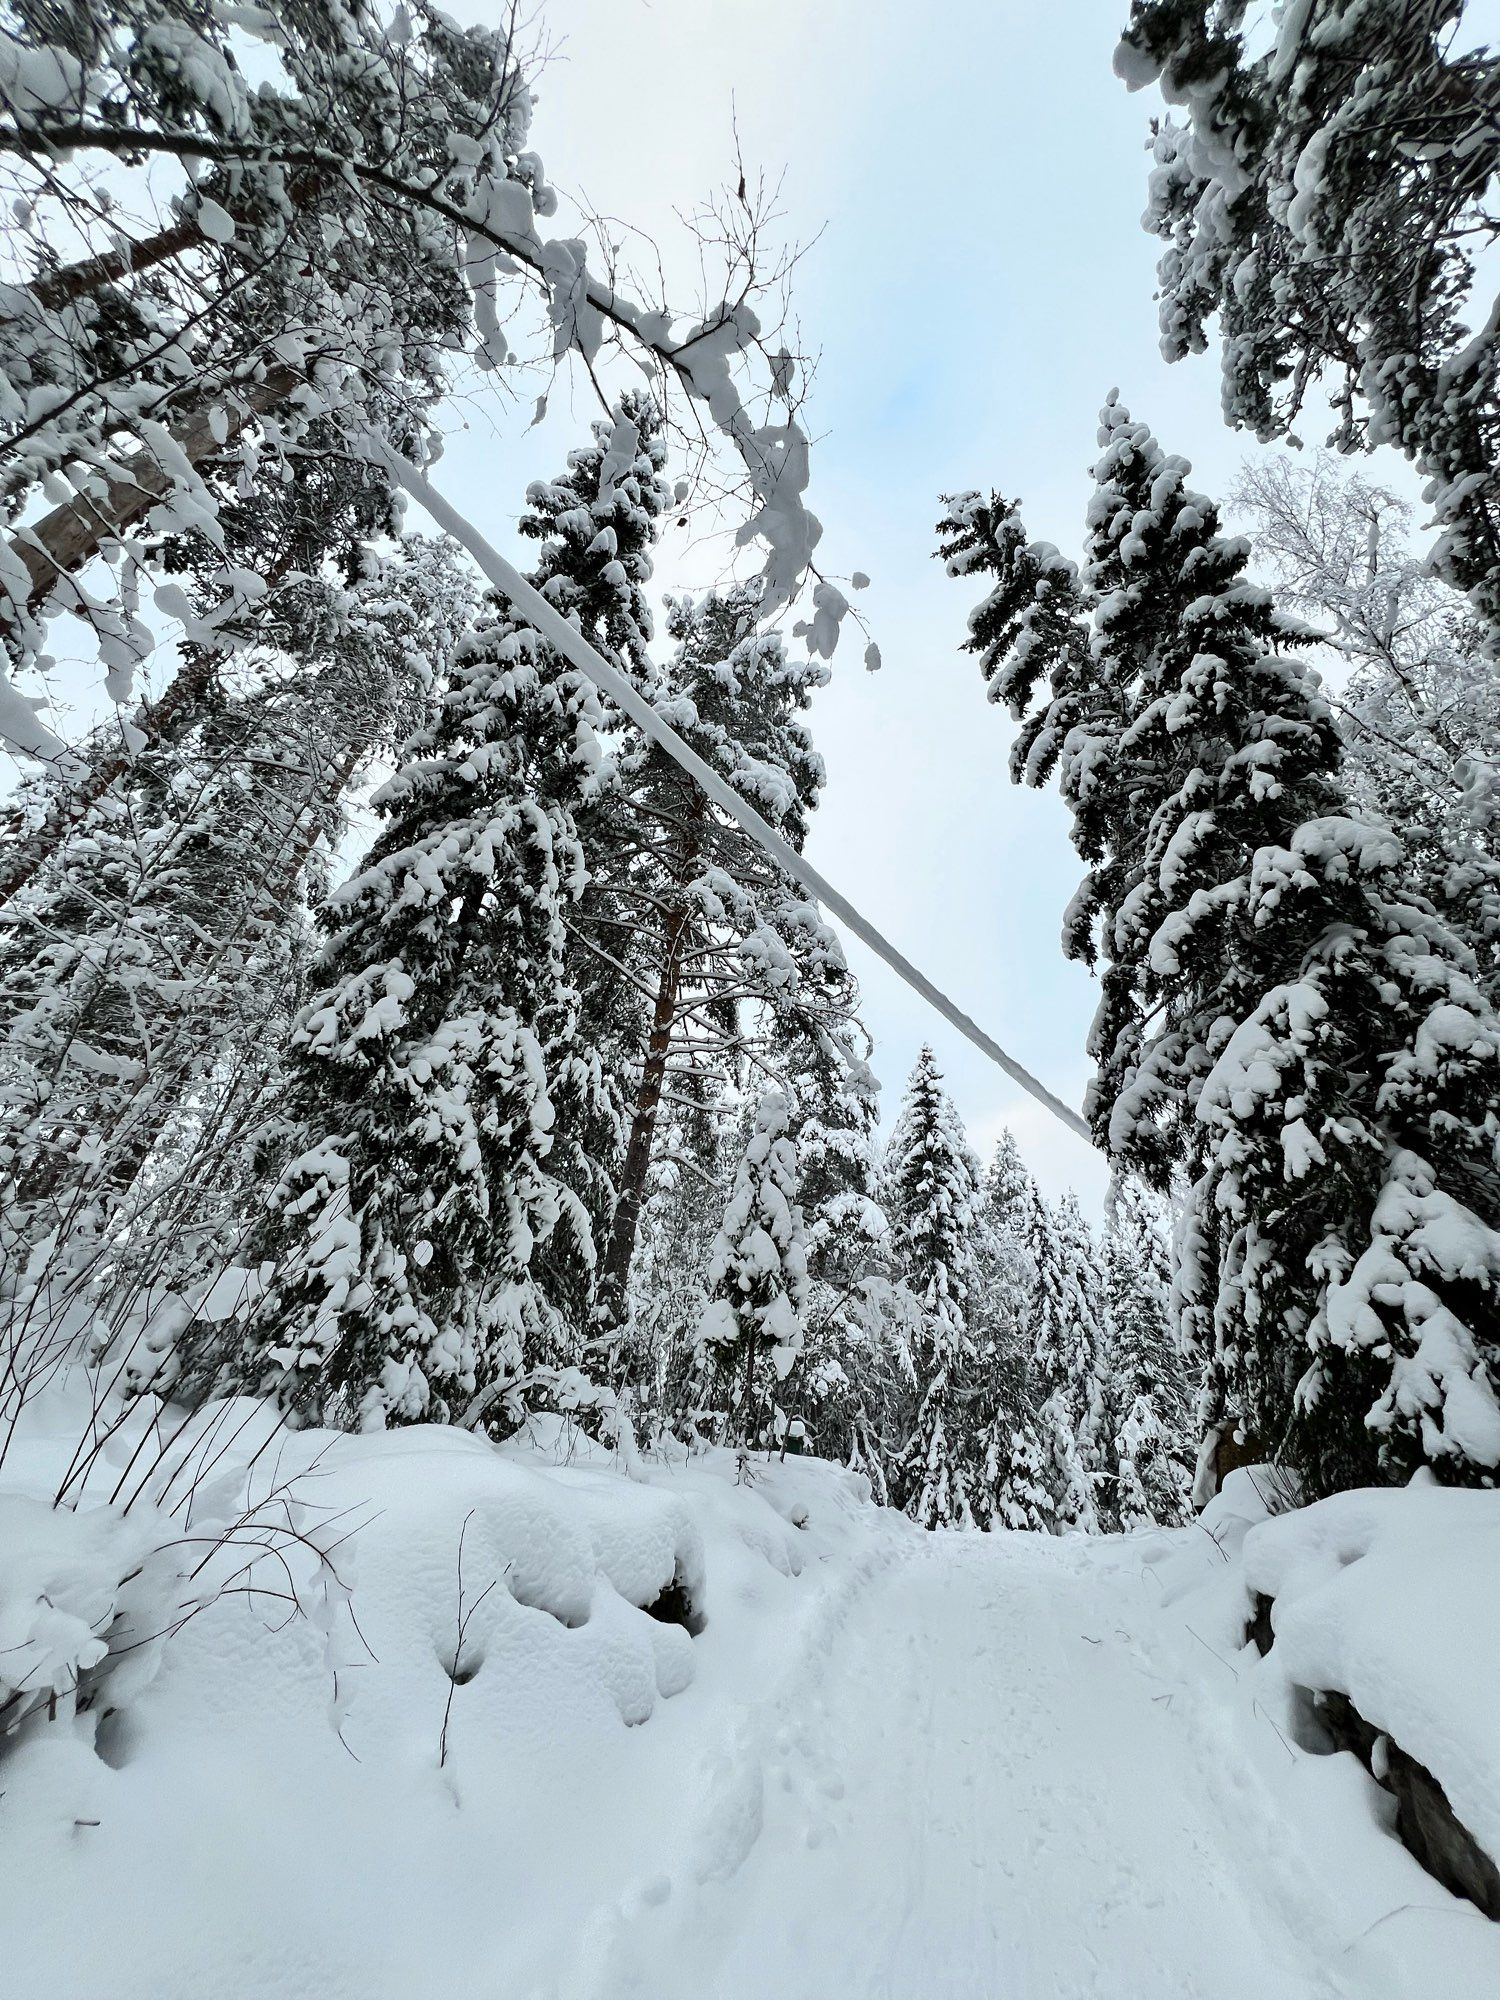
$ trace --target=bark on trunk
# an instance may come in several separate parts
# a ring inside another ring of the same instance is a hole
[[[744,1399],[742,1412],[740,1442],[748,1448],[754,1444],[754,1430],[755,1410],[754,1406],[755,1366],[757,1356],[758,1336],[753,1324],[744,1335],[745,1344]]]
[[[682,958],[691,916],[685,907],[671,918],[667,932],[667,946],[658,982],[650,1034],[621,1179],[621,1183],[600,1288],[600,1300],[610,1320],[617,1322],[622,1316],[669,1055],[682,971]]]
[[[9,555],[24,566],[31,580],[26,611],[35,609],[58,579],[84,566],[106,540],[130,524],[168,491],[169,477],[152,453],[142,452],[129,462],[104,501],[64,503],[31,529],[18,534],[9,545]],[[60,793],[40,826],[23,834],[24,820],[13,813],[5,826],[6,851],[0,861],[0,905],[18,894],[130,765],[134,753],[123,745],[103,759]],[[225,439],[216,439],[209,425],[210,404],[194,412],[175,440],[194,466],[233,439],[250,420],[286,398],[303,377],[285,365],[238,392],[239,407],[224,405],[228,426]],[[211,662],[200,656],[183,667],[158,702],[143,706],[134,724],[148,747],[172,740],[198,713],[212,683]],[[14,622],[14,606],[7,617],[0,591],[0,621]]]
[[[35,301],[46,310],[57,310],[109,284],[141,274],[192,249],[202,248],[209,240],[197,218],[182,218],[152,235],[32,279],[26,287]],[[315,170],[301,169],[289,175],[286,192],[293,208],[302,209],[315,200],[324,186],[325,175]],[[237,223],[246,219],[242,210],[230,205],[228,212]]]
[[[25,611],[35,610],[58,584],[82,569],[102,548],[171,491],[174,474],[148,449],[129,459],[117,477],[109,480],[104,497],[65,501],[34,526],[18,532],[8,544],[6,570],[13,575],[19,565],[28,577]],[[211,398],[192,411],[173,440],[193,467],[224,448],[255,418],[286,399],[304,378],[302,371],[283,363],[268,371],[263,380],[234,386],[232,402],[228,394]],[[224,436],[216,435],[210,420],[215,411],[222,411],[226,425]]]
[[[106,285],[143,272],[207,241],[198,221],[183,219],[138,242],[121,245],[115,250],[45,274],[31,281],[27,288],[40,307],[55,311]]]

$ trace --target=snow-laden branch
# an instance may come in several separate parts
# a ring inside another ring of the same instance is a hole
[[[660,715],[623,674],[607,662],[557,610],[436,491],[425,474],[395,453],[384,439],[372,432],[366,440],[368,450],[444,531],[465,547],[486,577],[558,652],[583,673],[686,771],[712,801],[731,816],[786,874],[832,913],[910,987],[1014,1081],[1082,1139],[1094,1143],[1085,1120],[1013,1058],[884,937],[882,933],[752,807]]]
[[[133,156],[148,152],[221,165],[284,166],[330,184],[342,181],[439,216],[467,238],[466,272],[473,290],[485,364],[495,366],[505,343],[492,314],[495,277],[524,268],[545,289],[558,357],[572,349],[592,364],[608,321],[674,373],[690,398],[704,405],[715,426],[733,444],[750,482],[756,508],[736,533],[741,546],[758,537],[767,545],[764,611],[768,617],[793,601],[806,577],[823,527],[803,503],[809,468],[807,437],[790,413],[782,423],[757,424],[746,409],[732,373],[734,362],[760,337],[760,321],[748,301],[724,302],[680,339],[672,338],[672,314],[639,306],[588,271],[582,241],[540,237],[530,186],[515,178],[486,180],[466,204],[451,201],[433,182],[414,180],[371,160],[313,146],[239,143],[194,132],[123,130],[104,122],[40,117],[0,128],[0,153],[86,149]],[[836,588],[822,584],[810,642],[814,651],[831,656],[847,604]],[[783,394],[791,387],[784,359],[775,380]]]

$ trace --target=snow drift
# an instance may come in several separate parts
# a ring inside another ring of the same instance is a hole
[[[628,1479],[604,1453],[555,1422],[502,1449],[456,1430],[420,1427],[374,1436],[282,1431],[260,1406],[219,1403],[154,1442],[145,1405],[107,1441],[70,1509],[49,1505],[89,1411],[75,1385],[36,1404],[0,1476],[0,1698],[11,1733],[0,1745],[0,1938],[8,1991],[50,1999],[105,1990],[116,2000],[411,1997],[438,1989],[529,1992],[559,1946],[604,1905],[656,1891],[637,1881],[642,1855],[662,1852],[719,1754],[712,1699],[663,1733],[672,1703],[697,1676],[751,1686],[792,1618],[828,1591],[826,1559],[849,1541],[866,1492],[858,1478],[817,1462],[759,1463],[746,1475],[731,1453],[655,1461]]]

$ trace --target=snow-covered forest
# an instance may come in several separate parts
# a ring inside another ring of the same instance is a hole
[[[1111,88],[1128,108],[1157,279],[1092,316],[1100,405],[1062,412],[1092,463],[1067,546],[1032,533],[1026,455],[976,426],[963,487],[934,491],[892,582],[819,496],[821,329],[801,316],[808,247],[842,212],[742,143],[743,99],[684,34],[669,87],[685,103],[722,90],[722,186],[695,185],[604,74],[618,185],[579,184],[549,84],[597,55],[567,9],[394,0],[0,0],[0,495],[0,1989],[26,2000],[425,2000],[749,2000],[752,1995],[1281,2000],[1500,1990],[1500,307],[1494,303],[1500,63],[1463,0],[1118,0]],[[1091,984],[1082,1098],[888,917],[897,887],[841,870],[820,830],[843,788],[875,792],[916,897],[977,865],[885,772],[904,745],[938,793],[973,741],[1072,885],[1040,924],[1013,855],[991,870],[1017,985]],[[1156,321],[1164,362],[1211,367],[1241,469],[1213,494],[1115,375],[1115,327]],[[825,765],[819,719],[857,676],[883,748]],[[895,596],[919,564],[962,636],[912,645]],[[918,712],[931,682],[955,690],[965,742],[929,755]],[[982,324],[952,325],[941,366],[959,389],[993,367]],[[955,1077],[979,1062],[1025,1111],[966,1117]],[[922,310],[888,271],[871,271],[859,313]],[[629,209],[665,182],[674,238],[657,242]],[[1097,1157],[1071,1191],[1038,1129]],[[860,984],[917,1010],[907,1048]],[[1021,74],[1067,114],[1068,77]]]

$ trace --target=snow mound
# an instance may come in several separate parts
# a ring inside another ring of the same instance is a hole
[[[1271,1622],[1282,1670],[1302,1687],[1344,1693],[1363,1717],[1436,1775],[1460,1820],[1492,1857],[1500,1857],[1500,1716],[1493,1698],[1500,1631],[1500,1495],[1419,1484],[1400,1490],[1355,1490],[1250,1528],[1243,1545],[1248,1589],[1273,1599]]]
[[[725,1703],[754,1703],[884,1529],[862,1479],[814,1461],[741,1460],[727,1450],[619,1460],[557,1418],[502,1446],[438,1426],[359,1436],[279,1429],[273,1413],[247,1400],[212,1405],[188,1420],[170,1409],[101,1407],[95,1386],[78,1381],[37,1399],[0,1474],[0,1705],[22,1690],[0,1719],[0,1771],[0,1955],[7,1993],[154,2000],[409,2000],[427,1992],[549,1990],[559,1947],[642,1901],[641,1857],[675,1853],[684,1882],[703,1872],[715,1843]],[[85,1431],[99,1441],[60,1509],[50,1504]]]
[[[73,1711],[91,1673],[105,1661],[132,1572],[139,1572],[149,1544],[148,1530],[107,1509],[78,1514],[23,1493],[0,1493],[0,1727],[11,1736],[44,1705]]]
[[[1493,1853],[1500,1746],[1488,1696],[1500,1634],[1494,1582],[1500,1550],[1500,1494],[1439,1489],[1430,1480],[1401,1489],[1363,1489],[1299,1507],[1295,1483],[1272,1467],[1234,1470],[1192,1526],[1125,1541],[1155,1608],[1148,1651],[1162,1680],[1161,1699],[1195,1740],[1204,1784],[1239,1841],[1259,1852],[1253,1865],[1291,1923],[1346,1990],[1365,2000],[1403,2000],[1417,1992],[1469,1996],[1500,1991],[1500,1927],[1425,1871],[1399,1838],[1397,1803],[1354,1754],[1335,1754],[1310,1692],[1342,1693],[1371,1725],[1434,1774],[1473,1839]],[[1272,1600],[1269,1652],[1261,1653],[1250,1632],[1267,1637],[1260,1598]],[[1108,1561],[1108,1543],[1092,1559]]]

